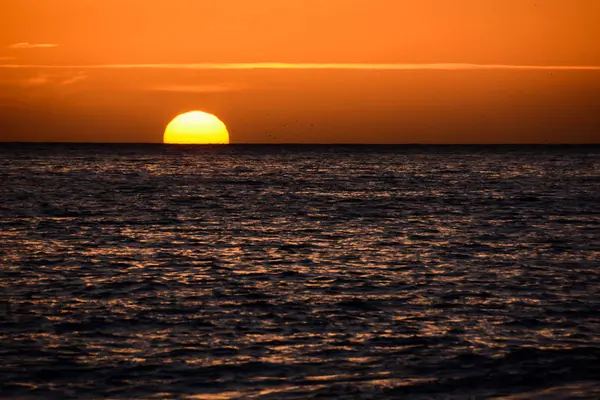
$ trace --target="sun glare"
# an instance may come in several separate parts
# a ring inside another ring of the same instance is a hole
[[[228,130],[223,122],[218,118],[211,114],[199,111],[193,111],[179,115],[170,122],[166,128],[163,139],[164,143],[171,144],[228,144],[230,143]]]

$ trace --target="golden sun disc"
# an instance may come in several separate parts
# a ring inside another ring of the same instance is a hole
[[[167,144],[229,144],[230,142],[228,130],[223,122],[216,116],[205,112],[197,111],[193,111],[177,115],[167,126],[163,138],[163,142]]]

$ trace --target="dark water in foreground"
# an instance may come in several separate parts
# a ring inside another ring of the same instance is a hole
[[[4,145],[0,145],[0,397],[35,398],[204,398],[283,399],[308,398],[374,399],[397,398],[600,398],[600,147],[415,147],[273,146],[187,147],[116,145]]]

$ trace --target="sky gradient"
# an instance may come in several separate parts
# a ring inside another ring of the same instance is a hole
[[[23,0],[0,3],[0,141],[160,142],[166,124],[179,113],[198,109],[216,114],[227,124],[234,143],[600,143],[600,23],[600,2],[596,0],[393,0],[258,0],[251,2],[244,0]]]

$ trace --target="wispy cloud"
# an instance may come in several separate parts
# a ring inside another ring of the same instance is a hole
[[[0,81],[0,85],[16,86],[25,88],[42,87],[51,87],[70,86],[88,78],[88,75],[82,72],[72,73],[41,72],[33,75],[17,79],[5,80]]]
[[[41,86],[46,85],[52,83],[53,80],[51,76],[47,74],[40,74],[24,79],[18,83],[22,86],[28,87],[35,86]]]
[[[78,73],[65,79],[58,81],[58,82],[61,86],[65,86],[72,85],[88,78],[88,75],[82,72]]]
[[[13,60],[16,58],[14,57],[9,57],[5,56],[7,57],[0,57],[0,61],[4,61]]]
[[[58,44],[51,44],[47,43],[41,44],[34,44],[26,42],[19,42],[21,43],[17,43],[9,45],[8,48],[13,49],[30,49],[47,48],[51,48],[58,47]]]
[[[270,70],[274,69],[321,70],[444,70],[451,71],[478,70],[557,71],[600,71],[600,66],[562,65],[525,65],[491,64],[449,63],[407,64],[374,64],[352,63],[198,63],[194,64],[109,64],[87,65],[30,65],[8,64],[0,65],[1,68],[46,69],[136,69],[191,70]]]
[[[244,90],[244,87],[240,85],[226,84],[186,85],[172,85],[162,85],[151,87],[150,86],[149,90],[154,91],[169,92],[192,93],[217,93],[230,92]]]

